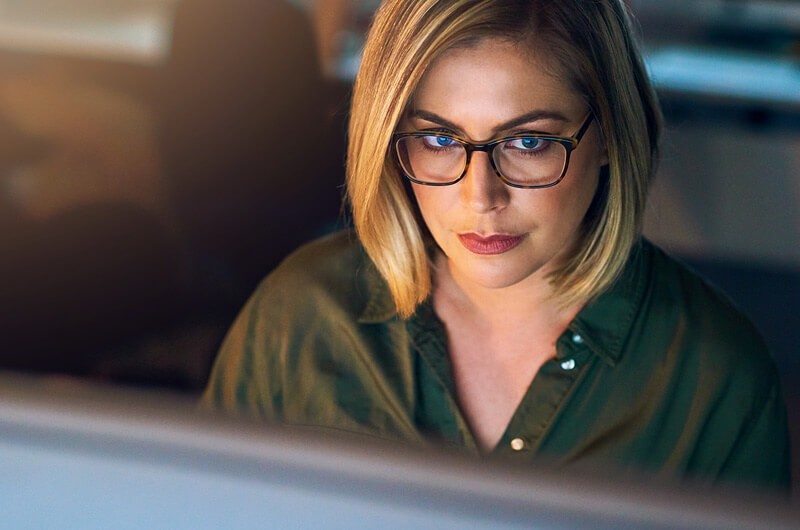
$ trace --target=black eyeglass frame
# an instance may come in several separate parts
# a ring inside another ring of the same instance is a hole
[[[594,119],[594,113],[590,112],[584,120],[578,131],[572,137],[565,137],[534,133],[525,133],[493,140],[483,143],[475,143],[461,137],[443,132],[429,131],[401,132],[393,134],[393,152],[396,164],[405,177],[417,184],[429,186],[447,186],[455,184],[465,177],[474,151],[486,152],[493,170],[500,180],[510,187],[525,189],[540,189],[554,186],[562,181],[568,169],[571,154],[577,147]],[[565,148],[565,162],[560,176],[551,183],[540,185],[523,185],[512,182],[502,175],[496,166],[493,154],[494,148],[501,143],[522,138],[533,138],[557,142]],[[436,183],[421,181],[413,177],[406,172],[400,159],[399,144],[402,139],[409,137],[425,137],[432,136],[448,138],[463,146],[467,154],[463,172],[458,178],[448,182]]]

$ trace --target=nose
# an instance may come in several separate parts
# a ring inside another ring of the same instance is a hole
[[[504,184],[496,174],[490,162],[488,153],[477,151],[472,155],[466,174],[460,182],[462,201],[475,212],[482,213],[503,209],[508,203],[510,196],[508,186]]]

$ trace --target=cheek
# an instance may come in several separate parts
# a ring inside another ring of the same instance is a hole
[[[442,218],[442,213],[447,211],[446,203],[447,204],[446,198],[450,190],[416,184],[412,183],[412,188],[415,201],[423,219],[430,229],[434,229],[439,224],[438,220]]]
[[[426,202],[426,198],[424,190],[420,189],[421,186],[412,183],[411,185],[412,195],[411,200],[414,201],[419,212],[423,218],[426,218],[426,213],[427,209]]]
[[[551,188],[540,190],[538,195],[527,205],[528,211],[537,212],[536,217],[546,225],[563,236],[567,232],[572,233],[579,230],[593,201],[598,188],[600,168],[594,164],[587,166],[578,164],[570,167],[569,172],[559,184]]]
[[[600,171],[600,166],[592,164],[575,175],[573,184],[569,190],[569,194],[578,205],[583,205],[587,208],[592,201],[597,191],[598,187]]]
[[[565,211],[569,211],[574,212],[574,217],[572,221],[577,227],[582,224],[593,201],[598,190],[600,171],[600,166],[593,164],[575,174],[570,186],[565,189],[566,195],[565,199],[569,203],[564,205]]]
[[[607,165],[607,155],[605,149],[592,141],[596,138],[585,138],[591,142],[586,142],[586,147],[592,147],[586,152],[573,156],[566,177],[557,187],[564,185],[563,190],[568,197],[565,198],[580,212],[582,218],[597,193],[600,176],[603,166]]]

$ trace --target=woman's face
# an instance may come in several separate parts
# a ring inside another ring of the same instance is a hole
[[[600,170],[607,161],[596,123],[592,123],[571,156],[568,171],[560,183],[550,188],[520,189],[507,186],[496,175],[485,152],[474,152],[465,177],[456,184],[440,187],[411,184],[425,222],[438,245],[447,257],[450,273],[464,288],[468,283],[487,288],[502,288],[543,279],[549,270],[568,255],[577,241],[582,221],[597,189]],[[546,50],[525,51],[518,46],[500,39],[487,39],[472,47],[451,49],[435,61],[424,75],[399,130],[416,131],[431,129],[449,132],[477,143],[525,132],[538,132],[570,137],[577,132],[589,112],[587,105],[574,91],[568,82],[555,74],[558,70],[547,63]]]

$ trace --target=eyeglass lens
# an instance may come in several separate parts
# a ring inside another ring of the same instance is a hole
[[[493,162],[497,171],[509,182],[525,186],[544,186],[557,181],[562,175],[566,159],[566,148],[560,142],[534,137],[525,137],[506,140],[495,145],[492,151]],[[467,150],[465,146],[449,136],[429,135],[403,137],[397,141],[396,147],[400,163],[404,171],[415,180],[425,183],[438,184],[452,183],[460,178],[464,172],[467,162]]]

